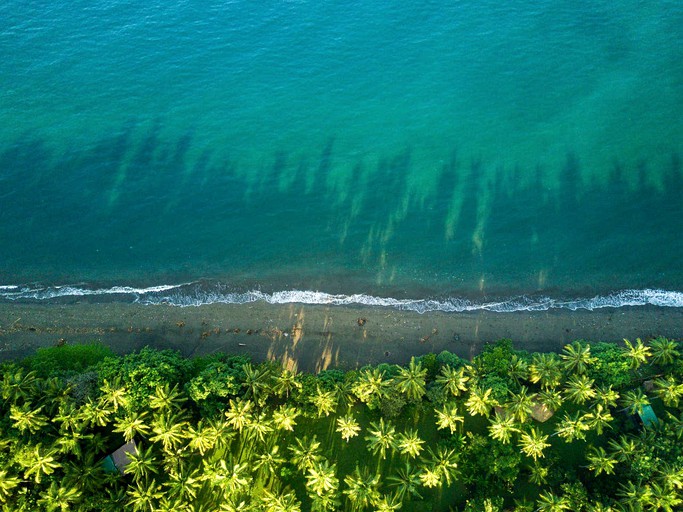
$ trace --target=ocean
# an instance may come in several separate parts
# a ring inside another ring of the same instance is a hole
[[[683,3],[674,0],[597,2],[552,0],[468,1],[211,1],[3,1],[0,12],[0,302],[128,301],[185,305],[251,301],[376,305],[420,311],[587,309],[651,304],[683,308]]]

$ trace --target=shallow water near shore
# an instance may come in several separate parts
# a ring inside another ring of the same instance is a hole
[[[376,305],[419,312],[488,310],[502,312],[635,306],[683,307],[683,118],[683,6],[670,0],[651,6],[628,0],[609,3],[431,2],[415,5],[387,2],[276,2],[259,5],[241,1],[206,7],[184,2],[80,2],[40,4],[9,0],[0,7],[0,52],[4,61],[0,88],[0,301],[60,303],[78,301],[189,305],[248,302]]]

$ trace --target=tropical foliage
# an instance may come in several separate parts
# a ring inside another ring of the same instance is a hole
[[[678,342],[660,337],[614,345],[576,340],[557,354],[516,351],[508,339],[491,345],[469,362],[448,353],[412,358],[405,367],[384,364],[346,371],[334,370],[312,375],[281,368],[273,362],[258,363],[241,356],[216,355],[187,360],[174,351],[147,349],[117,358],[98,344],[49,348],[21,361],[3,363],[0,369],[0,505],[3,511],[280,511],[424,511],[622,510],[677,511],[683,504],[683,365]],[[129,440],[136,443],[123,472],[106,470],[104,458]]]

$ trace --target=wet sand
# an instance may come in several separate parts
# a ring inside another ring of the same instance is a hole
[[[478,353],[486,343],[502,338],[511,338],[517,347],[532,351],[559,351],[563,345],[576,339],[620,342],[623,338],[634,339],[662,335],[672,338],[683,338],[683,308],[638,307],[587,311],[562,311],[503,313],[480,312],[464,313],[431,313],[421,314],[374,307],[348,307],[298,304],[272,305],[261,303],[241,304],[216,304],[197,307],[147,306],[120,303],[100,304],[84,304],[62,305],[0,304],[0,360],[14,359],[31,353],[37,348],[62,343],[77,343],[100,341],[119,353],[126,353],[147,346],[176,349],[188,356],[209,354],[217,351],[248,354],[258,361],[269,359],[307,371],[316,371],[336,367],[349,368],[382,362],[405,363],[413,356],[447,350],[469,359]]]

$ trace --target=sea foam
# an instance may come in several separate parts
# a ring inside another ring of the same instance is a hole
[[[345,306],[364,306],[381,307],[423,313],[435,311],[446,312],[488,311],[495,312],[544,311],[556,309],[575,310],[589,310],[635,306],[683,307],[683,292],[656,289],[626,290],[590,297],[563,299],[546,296],[521,295],[500,300],[479,301],[458,297],[416,299],[402,299],[362,294],[334,294],[309,290],[286,290],[269,293],[258,290],[240,292],[230,291],[227,286],[219,283],[209,285],[197,283],[172,284],[146,287],[116,286],[106,288],[90,287],[83,285],[41,286],[15,285],[0,285],[0,300],[9,301],[41,302],[88,297],[95,301],[107,298],[146,305],[158,305],[163,304],[181,307],[200,306],[210,304],[241,304],[259,302],[274,304],[287,304],[292,303],[316,305]]]

